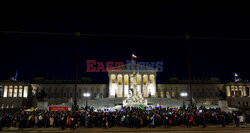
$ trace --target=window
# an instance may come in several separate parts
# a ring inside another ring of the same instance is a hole
[[[137,77],[137,85],[141,85],[141,77],[142,79],[141,75],[138,74]]]
[[[165,92],[161,91],[161,98],[164,98],[164,93]]]
[[[170,96],[169,92],[166,92],[166,97],[170,97]]]
[[[66,93],[64,93],[64,98],[66,98]]]
[[[172,97],[175,97],[175,92],[172,92]]]
[[[70,93],[70,97],[72,98],[72,93]]]
[[[122,75],[120,73],[118,76],[118,80],[117,78],[118,82],[118,85],[122,85]]]
[[[112,83],[116,83],[116,77],[113,73],[111,76]]]
[[[124,85],[128,85],[128,75],[124,75]]]

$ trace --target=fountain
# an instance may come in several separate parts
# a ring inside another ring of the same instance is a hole
[[[135,75],[135,71],[132,76],[132,78],[133,84],[131,88],[129,88],[129,92],[128,97],[124,100],[123,101],[123,106],[137,106],[142,105],[146,106],[147,104],[147,100],[142,97],[141,89],[139,88],[137,88],[137,77],[138,73],[136,74]]]

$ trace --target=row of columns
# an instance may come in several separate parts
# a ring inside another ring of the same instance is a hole
[[[228,86],[226,88],[228,98],[229,97],[238,97],[236,96],[238,92],[239,93],[240,90],[241,92],[238,96],[241,97],[246,96],[250,97],[250,89],[246,90],[247,87],[249,88],[250,86]],[[247,92],[248,90],[248,94],[247,96]]]
[[[28,86],[4,86],[3,93],[3,97],[23,97],[27,98],[28,96]]]
[[[109,97],[128,97],[129,89],[129,88],[133,88],[133,86],[131,86],[131,74],[125,74],[115,73],[113,74],[109,74]],[[141,76],[140,89],[141,92],[143,97],[148,97],[149,95],[154,96],[155,96],[156,92],[156,80],[155,75],[152,76],[154,76],[153,82],[154,83],[150,84],[150,75],[152,75],[153,74],[138,74]],[[146,75],[147,77],[147,84],[145,86],[148,88],[144,88],[144,79],[143,77]],[[120,86],[118,80],[121,75],[122,84]],[[112,76],[115,76],[115,83],[112,82]],[[128,83],[129,84],[125,85],[125,77],[127,77],[127,81]],[[152,89],[154,90],[151,90]]]

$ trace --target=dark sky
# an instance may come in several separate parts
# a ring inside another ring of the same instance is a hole
[[[241,78],[246,79],[250,77],[249,49],[250,37],[250,21],[249,17],[250,9],[247,4],[241,3],[221,3],[209,1],[203,3],[180,1],[173,3],[170,2],[166,3],[161,2],[151,3],[79,3],[60,5],[41,5],[40,3],[31,5],[7,5],[1,8],[0,35],[0,80],[8,79],[10,76],[14,76],[16,70],[18,71],[20,80],[31,81],[32,77],[43,74],[58,78],[74,77],[75,74],[76,40],[72,33],[79,31],[83,34],[91,34],[91,36],[80,36],[78,41],[79,45],[79,72],[80,76],[87,75],[93,77],[96,82],[108,83],[108,78],[107,73],[86,73],[86,60],[109,61],[125,61],[130,58],[132,52],[138,56],[138,61],[146,61],[150,62],[161,61],[165,62],[163,72],[159,73],[157,79],[158,83],[165,83],[170,76],[187,77],[187,72],[188,68],[187,61],[188,50],[185,35],[190,34],[189,44],[191,60],[191,73],[192,77],[207,77],[216,76],[221,78],[223,82],[233,81],[233,73],[237,72]],[[70,33],[63,35],[59,34],[15,33],[4,31],[33,32],[64,33]]]

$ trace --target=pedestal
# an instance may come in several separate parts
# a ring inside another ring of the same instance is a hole
[[[219,108],[220,106],[221,111],[223,111],[228,112],[229,110],[228,104],[227,100],[219,100],[218,103]]]

